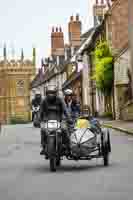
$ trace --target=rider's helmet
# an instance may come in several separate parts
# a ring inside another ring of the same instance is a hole
[[[38,89],[35,93],[35,98],[37,99],[41,99],[41,93]]]
[[[56,99],[58,91],[57,87],[53,85],[48,85],[46,88],[46,94],[47,98],[50,102],[54,102]]]
[[[35,93],[35,99],[38,104],[40,104],[42,99],[41,93],[38,89]]]

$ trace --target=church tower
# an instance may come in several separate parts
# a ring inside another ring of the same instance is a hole
[[[30,84],[34,77],[35,77],[36,71],[36,65],[35,63],[36,59],[35,48],[33,51],[33,58],[32,60],[26,59],[24,57],[23,49],[21,50],[21,54],[19,59],[8,59],[6,49],[6,45],[4,45],[3,52],[3,60],[0,61],[0,121],[3,123],[9,123],[14,119],[20,119],[24,121],[29,121],[30,119]]]

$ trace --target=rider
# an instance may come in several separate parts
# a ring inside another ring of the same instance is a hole
[[[80,104],[77,99],[77,97],[74,93],[72,96],[71,110],[71,113],[72,117],[74,120],[77,119],[80,115]]]
[[[62,119],[64,114],[66,115],[69,120],[69,115],[67,111],[65,103],[63,99],[57,95],[57,88],[54,86],[48,86],[46,89],[46,96],[44,100],[42,102],[40,112],[40,121],[55,120],[61,121]],[[41,139],[42,151],[40,153],[42,156],[45,152],[46,138],[47,137],[46,134],[45,130],[42,130],[41,128]],[[66,130],[63,130],[65,135],[66,145],[70,142],[69,141],[68,134]]]
[[[64,91],[64,95],[65,97],[64,98],[67,110],[70,115],[71,115],[72,110],[71,109],[72,101],[72,97],[73,91],[71,89],[67,89]]]
[[[31,105],[32,106],[36,107],[40,106],[42,101],[42,97],[40,91],[36,91],[35,96],[36,97],[32,100]],[[34,113],[32,110],[32,122],[34,118]]]
[[[73,92],[71,89],[68,89],[64,91],[65,99],[66,106],[67,110],[71,116],[74,121],[80,114],[80,105],[78,101],[77,102],[77,97]]]

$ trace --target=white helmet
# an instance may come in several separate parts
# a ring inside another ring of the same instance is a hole
[[[64,95],[72,95],[73,91],[71,89],[67,89],[64,91]]]
[[[35,95],[40,95],[41,94],[40,90],[36,90],[35,93]]]

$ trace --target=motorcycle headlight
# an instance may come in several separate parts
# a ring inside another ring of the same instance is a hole
[[[48,129],[57,129],[58,128],[58,124],[55,122],[48,122],[47,126],[48,124]]]
[[[51,130],[60,128],[60,123],[56,121],[51,121],[53,120],[46,122],[42,122],[41,125],[41,127],[47,129]]]
[[[41,129],[47,129],[47,124],[44,122],[42,122],[41,125]]]

